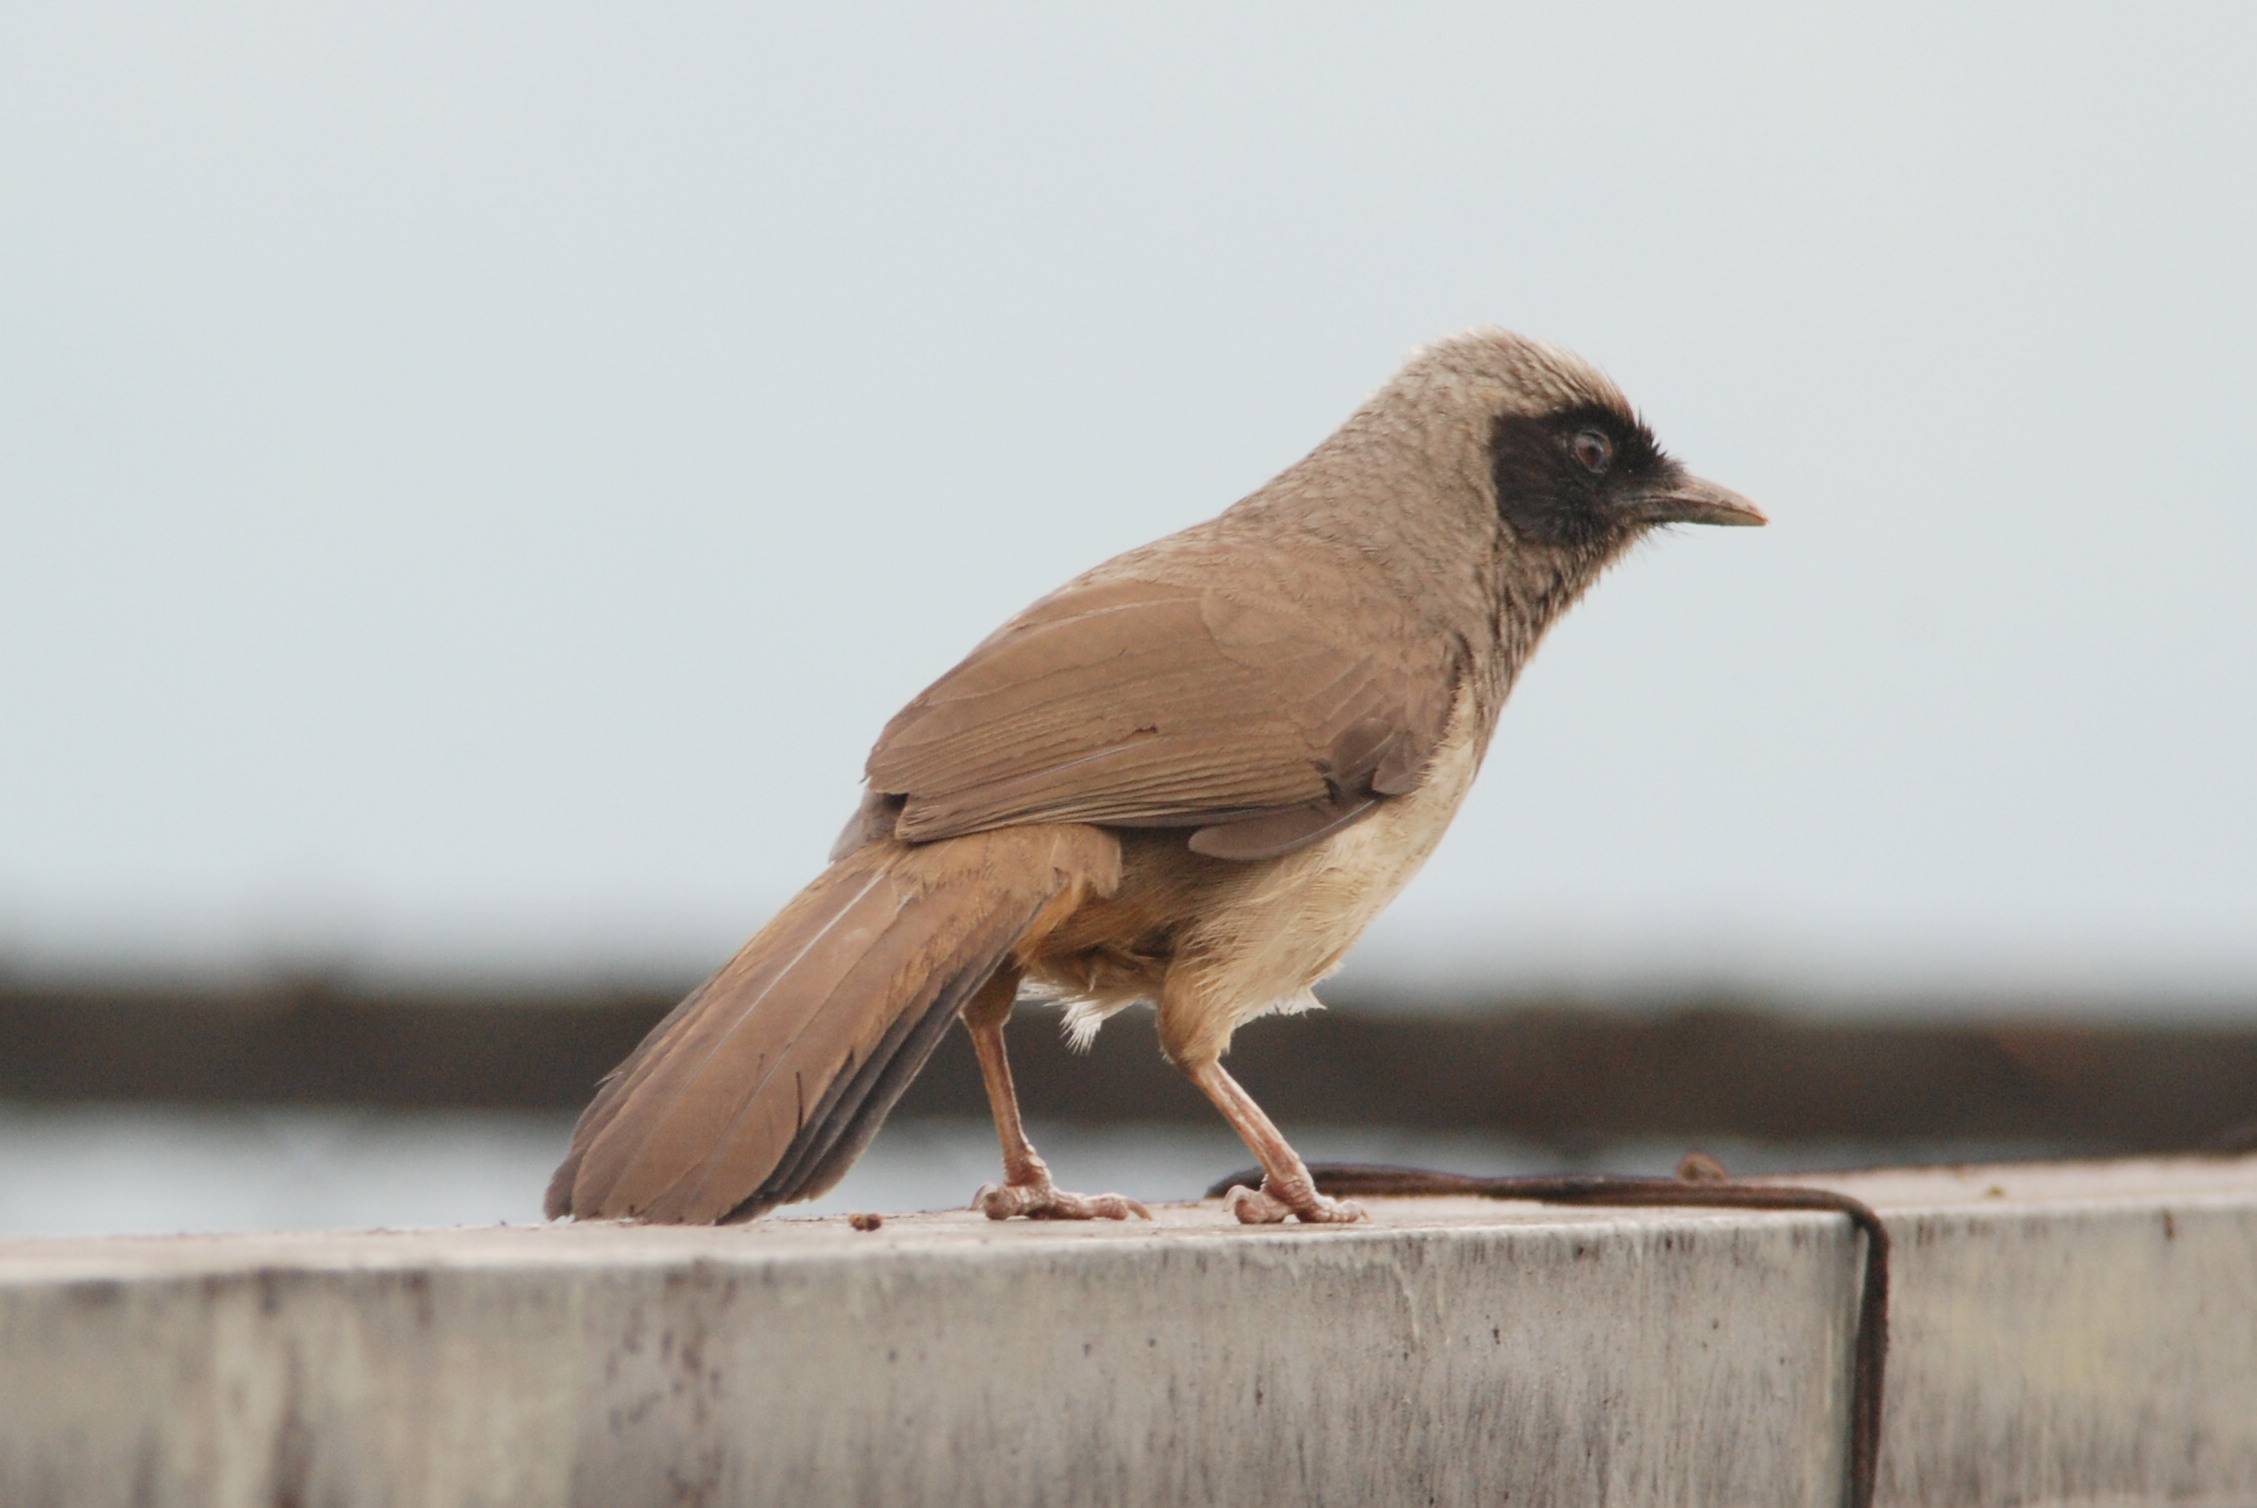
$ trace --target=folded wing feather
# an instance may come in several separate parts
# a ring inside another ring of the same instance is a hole
[[[1356,819],[1382,797],[1411,789],[1440,738],[1452,687],[1416,689],[1407,663],[1387,672],[1292,603],[1172,582],[1112,579],[1074,585],[1034,605],[992,636],[892,719],[868,759],[871,791],[903,798],[893,832],[903,840],[924,841],[1026,822],[1077,821],[1127,827],[1193,827],[1193,848],[1221,857],[1258,858],[1289,851]]]

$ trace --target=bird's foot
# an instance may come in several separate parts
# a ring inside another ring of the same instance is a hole
[[[1152,1217],[1146,1205],[1115,1193],[1088,1196],[1060,1191],[1045,1174],[1039,1178],[983,1186],[974,1196],[970,1208],[984,1213],[989,1219],[1000,1221],[1019,1216],[1035,1219],[1059,1219],[1078,1220],[1099,1219],[1122,1220],[1132,1216],[1149,1221]]]
[[[1305,1223],[1350,1224],[1368,1218],[1362,1206],[1351,1201],[1333,1199],[1318,1193],[1309,1181],[1282,1182],[1266,1177],[1259,1190],[1238,1184],[1225,1194],[1225,1204],[1241,1224],[1281,1224],[1290,1215]]]

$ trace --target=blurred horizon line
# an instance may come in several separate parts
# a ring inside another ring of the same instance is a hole
[[[2151,1020],[2257,1020],[2257,950],[2130,947],[2090,938],[1871,935],[1752,938],[1717,932],[1647,934],[1625,949],[1594,933],[1533,938],[1491,926],[1477,952],[1405,935],[1400,926],[1362,946],[1317,993],[1326,1003],[1352,1009],[1435,1013],[1534,1005],[1642,1014],[1710,1005],[1792,1015],[1920,1017],[1975,1011],[2098,1020],[2132,1013]],[[683,926],[635,937],[595,936],[562,920],[551,929],[518,927],[407,943],[369,933],[353,936],[272,933],[262,942],[204,937],[187,946],[119,946],[109,926],[78,936],[0,934],[0,989],[90,994],[177,990],[187,994],[328,992],[365,997],[574,1000],[681,995],[722,964],[758,923],[719,944],[692,938]]]

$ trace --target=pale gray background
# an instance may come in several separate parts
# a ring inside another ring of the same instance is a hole
[[[1481,321],[1556,337],[1614,372],[1677,452],[1773,511],[1769,532],[1687,532],[1645,549],[1582,607],[1534,665],[1452,839],[1372,939],[1364,964],[1518,984],[1746,980],[1825,992],[2138,990],[2244,1000],[2257,973],[2252,450],[2257,24],[2245,4],[1823,7],[949,7],[216,4],[165,8],[7,0],[0,32],[0,950],[40,970],[341,960],[378,973],[590,977],[709,966],[818,865],[883,718],[1007,613],[1095,559],[1216,511],[1310,446],[1420,341]]]

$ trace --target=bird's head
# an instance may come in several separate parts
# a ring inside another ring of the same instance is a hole
[[[1618,388],[1595,368],[1557,347],[1502,331],[1482,330],[1443,341],[1423,352],[1402,374],[1444,401],[1471,429],[1469,437],[1482,448],[1498,521],[1520,547],[1612,550],[1658,525],[1677,523],[1763,525],[1766,515],[1741,495],[1694,475],[1664,452]]]

